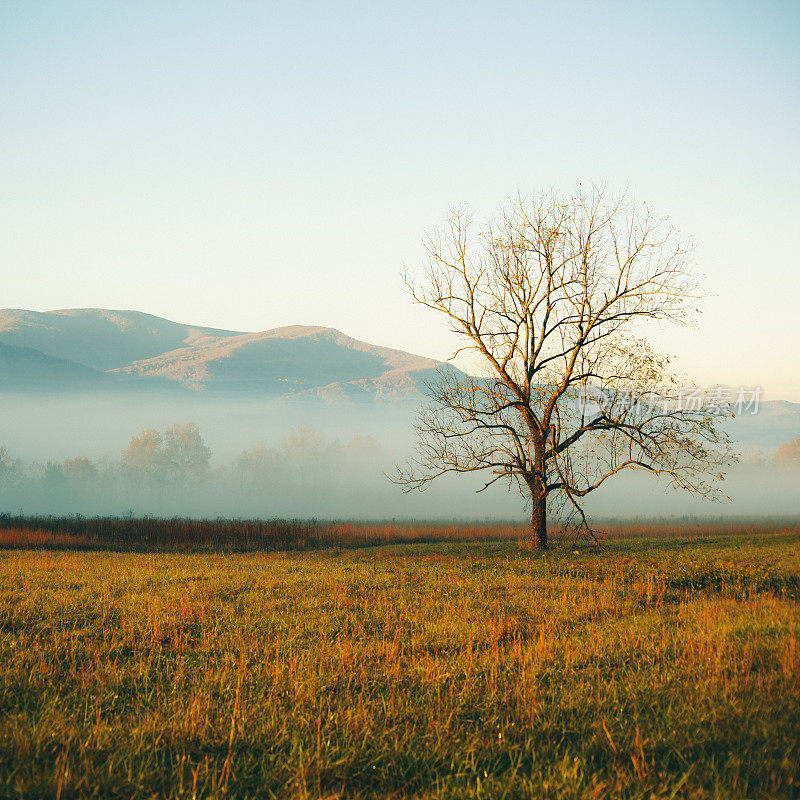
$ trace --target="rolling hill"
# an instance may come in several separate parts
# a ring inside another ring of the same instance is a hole
[[[10,309],[0,311],[0,392],[52,394],[90,390],[92,394],[134,390],[141,395],[156,390],[183,397],[304,398],[329,402],[356,400],[380,401],[418,398],[427,382],[435,380],[437,369],[455,369],[438,361],[352,339],[336,329],[314,326],[291,326],[256,332],[241,332],[178,323],[140,312],[99,309],[73,309],[45,312]],[[762,402],[756,415],[746,413],[729,422],[729,431],[746,451],[771,451],[800,433],[800,405],[783,401]]]
[[[35,386],[54,390],[73,387],[79,376],[109,379],[102,385],[116,387],[170,387],[198,392],[277,395],[312,395],[328,400],[355,397],[390,399],[417,395],[439,367],[452,368],[434,360],[352,339],[338,330],[315,326],[292,326],[252,333],[215,329],[177,323],[140,312],[97,309],[74,309],[44,312],[11,309],[0,311],[0,346],[26,352],[30,366],[20,368],[20,374],[38,370]],[[0,389],[18,388],[10,355],[4,371],[0,372]],[[17,353],[17,363],[22,365],[23,356]]]
[[[50,391],[56,388],[94,388],[105,382],[109,377],[104,373],[81,364],[63,359],[53,357],[33,348],[5,344],[0,341],[0,389]]]
[[[334,329],[311,326],[289,326],[257,333],[218,336],[210,335],[199,338],[188,345],[149,359],[141,360],[114,371],[137,376],[170,378],[192,389],[223,391],[257,391],[272,394],[293,394],[312,391],[328,395],[360,393],[412,392],[417,389],[417,381],[440,366],[438,361],[357,341]]]
[[[0,310],[0,343],[32,348],[52,357],[72,361],[97,370],[104,371],[126,366],[134,361],[150,358],[187,345],[205,336],[235,336],[239,333],[181,324],[141,312],[98,309],[71,309],[42,312],[13,309]]]

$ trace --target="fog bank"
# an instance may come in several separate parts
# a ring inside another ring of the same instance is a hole
[[[34,514],[112,514],[343,519],[524,519],[527,513],[521,496],[498,485],[483,494],[474,493],[484,484],[478,474],[444,477],[425,492],[406,494],[385,476],[412,452],[414,403],[324,403],[317,400],[260,400],[164,392],[109,395],[0,395],[0,512]],[[666,489],[666,485],[642,474],[627,474],[613,480],[587,500],[587,510],[598,517],[643,518],[673,516],[800,516],[800,471],[775,464],[768,450],[759,451],[756,420],[747,420],[744,463],[731,468],[723,488],[731,500],[712,504]],[[789,432],[769,430],[770,443],[787,437]]]

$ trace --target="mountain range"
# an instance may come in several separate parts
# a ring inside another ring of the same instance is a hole
[[[200,392],[259,393],[273,396],[310,394],[328,398],[364,396],[374,399],[394,399],[418,394],[439,368],[454,369],[433,359],[357,341],[334,329],[315,326],[291,326],[256,332],[241,332],[178,323],[141,312],[98,309],[71,309],[43,312],[10,309],[0,310],[0,390],[54,391],[79,388],[175,388]]]
[[[355,340],[332,328],[296,325],[257,332],[243,332],[177,323],[141,312],[98,309],[72,309],[44,312],[10,309],[0,310],[0,394],[20,393],[48,395],[83,390],[99,396],[105,391],[156,391],[189,398],[216,397],[303,397],[331,402],[362,399],[373,401],[416,399],[441,369],[456,369],[443,362]],[[762,402],[756,415],[745,413],[731,422],[734,436],[745,448],[771,450],[800,433],[800,404],[777,400]]]

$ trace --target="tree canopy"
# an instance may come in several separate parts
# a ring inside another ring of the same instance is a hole
[[[671,370],[668,358],[658,355],[641,335],[645,322],[684,324],[693,314],[700,293],[692,268],[691,249],[667,220],[655,217],[647,207],[622,199],[607,200],[602,190],[579,191],[566,199],[554,194],[511,201],[494,220],[477,227],[466,211],[452,212],[443,228],[426,238],[427,260],[422,274],[405,274],[412,300],[438,313],[463,343],[458,352],[469,351],[485,369],[477,378],[452,370],[443,372],[419,414],[417,455],[395,476],[407,489],[424,488],[432,479],[449,472],[486,472],[485,488],[500,480],[516,484],[531,503],[531,535],[537,547],[547,547],[547,510],[565,509],[583,531],[591,531],[581,500],[622,471],[636,469],[664,478],[675,487],[710,498],[722,496],[718,484],[733,453],[719,422],[721,409],[688,404],[686,387]]]

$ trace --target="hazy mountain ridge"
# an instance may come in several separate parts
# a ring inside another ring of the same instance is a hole
[[[313,394],[330,401],[365,395],[380,400],[419,394],[425,381],[443,364],[435,360],[355,340],[337,330],[316,326],[291,326],[251,333],[180,324],[141,312],[98,309],[73,309],[45,312],[9,309],[0,311],[0,345],[27,349],[32,366],[37,360],[36,353],[59,362],[49,373],[42,360],[38,369],[26,367],[37,376],[26,384],[54,390],[64,386],[65,365],[72,364],[75,376],[113,379],[115,386],[159,387],[170,386],[204,392],[259,393],[274,395]],[[0,360],[0,386],[10,389],[19,384],[18,373],[22,358]]]
[[[49,356],[75,362],[102,371],[126,366],[134,361],[149,358],[180,347],[207,336],[237,336],[238,332],[181,324],[142,312],[99,309],[70,309],[41,312],[13,309],[0,310],[0,343],[34,348]]]
[[[0,379],[3,388],[23,389],[38,388],[58,382],[63,385],[83,387],[101,382],[107,377],[104,373],[81,364],[47,355],[33,348],[0,343]]]
[[[44,312],[9,309],[0,311],[0,393],[23,392],[53,395],[63,392],[166,392],[198,399],[217,395],[224,398],[249,397],[297,398],[336,404],[364,399],[379,402],[419,398],[427,382],[435,378],[437,369],[456,369],[432,359],[352,339],[338,330],[317,326],[290,326],[257,332],[243,332],[178,323],[141,312],[98,309],[72,309]],[[769,452],[800,433],[800,404],[775,400],[761,402],[757,414],[744,413],[729,423],[729,430],[746,453]]]

